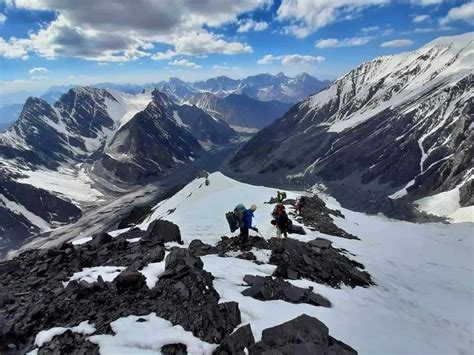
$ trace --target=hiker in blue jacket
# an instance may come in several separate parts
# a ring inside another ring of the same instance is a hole
[[[258,207],[254,204],[252,204],[250,208],[245,210],[243,214],[243,218],[242,223],[240,229],[240,237],[242,238],[242,242],[247,242],[249,237],[249,230],[251,229],[257,232],[258,234],[258,230],[256,227],[252,226],[253,216],[254,218],[254,213]]]

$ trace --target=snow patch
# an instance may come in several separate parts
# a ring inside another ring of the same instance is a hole
[[[194,354],[211,355],[217,345],[204,342],[194,336],[192,332],[186,331],[179,325],[173,326],[172,323],[152,313],[144,316],[130,316],[119,319],[111,323],[111,327],[115,335],[96,335],[89,338],[90,341],[100,346],[100,353],[104,355],[157,354],[161,353],[161,348],[165,345],[179,343],[186,345],[188,354]],[[141,317],[146,322],[137,322]]]

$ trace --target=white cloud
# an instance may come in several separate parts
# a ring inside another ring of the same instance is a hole
[[[378,26],[371,26],[369,27],[363,27],[361,30],[362,33],[367,34],[374,32],[380,31],[380,27]]]
[[[262,65],[271,64],[275,61],[281,60],[281,65],[302,64],[308,64],[320,62],[325,61],[325,58],[321,56],[315,56],[295,54],[283,55],[275,56],[271,55],[266,55],[257,61],[257,63]]]
[[[258,60],[257,63],[263,65],[270,64],[275,60],[277,60],[277,58],[272,55],[265,55],[265,56]]]
[[[244,43],[226,41],[223,36],[208,32],[201,31],[203,32],[194,32],[188,33],[184,36],[178,36],[173,39],[176,52],[180,54],[193,55],[199,55],[213,53],[220,53],[230,55],[242,53],[250,53],[254,50],[250,46]]]
[[[448,13],[444,18],[440,20],[440,25],[446,25],[453,22],[459,21],[463,21],[471,25],[474,25],[474,0],[473,2],[467,3],[455,8],[450,9]]]
[[[441,4],[441,3],[446,0],[410,0],[411,3],[415,5],[422,6],[426,6],[437,5]]]
[[[20,58],[24,60],[28,59],[29,40],[19,39],[12,37],[7,43],[4,39],[0,37],[0,56],[10,59]]]
[[[47,76],[43,76],[39,75],[38,76],[34,75],[32,77],[31,75],[31,80],[34,81],[40,81],[47,80],[48,78]]]
[[[179,66],[192,68],[196,69],[201,68],[203,67],[193,62],[189,61],[185,59],[180,59],[182,60],[176,60],[169,62],[168,61],[168,65],[175,66]]]
[[[437,31],[437,29],[428,27],[424,28],[416,28],[414,29],[414,33],[429,33]]]
[[[322,39],[318,40],[315,44],[315,47],[320,48],[330,48],[343,47],[360,46],[370,42],[371,38],[369,37],[354,37],[352,38],[346,38],[341,40],[334,38]]]
[[[150,58],[153,60],[168,60],[172,58],[177,55],[178,55],[175,51],[171,50],[167,50],[166,52],[158,52],[151,56]]]
[[[213,65],[212,69],[214,70],[221,71],[228,71],[239,70],[239,67],[235,66],[229,67],[231,66],[225,65]]]
[[[404,47],[413,45],[415,43],[413,40],[405,39],[396,39],[398,40],[387,41],[382,43],[381,46],[383,48],[389,48]]]
[[[237,32],[241,32],[241,33],[250,31],[251,30],[258,31],[262,31],[268,28],[268,23],[264,21],[258,21],[260,22],[255,21],[252,19],[243,19],[245,20],[241,20],[238,22],[239,28],[238,26]]]
[[[431,17],[428,15],[418,15],[414,17],[412,21],[414,23],[420,23],[425,21],[429,19]]]
[[[29,70],[29,74],[36,74],[41,73],[48,72],[48,70],[46,68],[42,67],[35,67]]]
[[[297,37],[303,38],[319,29],[342,19],[353,19],[360,12],[366,8],[372,6],[378,6],[386,4],[391,0],[317,0],[283,0],[277,11],[277,19],[280,21],[288,21],[291,23],[283,28],[284,33],[291,34]]]
[[[6,21],[7,17],[2,13],[0,13],[0,24],[4,23]]]
[[[57,13],[57,19],[22,40],[28,41],[28,45],[23,46],[24,52],[33,51],[42,56],[50,59],[62,56],[83,58],[88,60],[124,62],[152,55],[148,52],[155,42],[171,45],[178,54],[195,53],[217,53],[234,54],[251,52],[251,47],[244,43],[230,40],[210,32],[209,28],[217,27],[227,23],[236,23],[240,15],[268,5],[272,0],[225,0],[185,1],[115,0],[112,7],[108,1],[85,0],[77,1],[49,0],[10,0],[6,3],[11,7],[33,10],[48,10]],[[203,49],[199,50],[188,43],[196,39],[196,33],[200,34],[198,38],[200,43],[213,41],[217,43],[205,43]],[[6,55],[2,52],[0,54],[9,57],[18,57],[9,46]],[[254,26],[259,31],[264,25],[259,23]],[[157,54],[153,59],[158,60],[163,55]]]

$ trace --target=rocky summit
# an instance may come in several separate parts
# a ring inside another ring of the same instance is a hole
[[[330,300],[313,292],[312,288],[305,289],[291,285],[285,278],[292,279],[302,276],[335,286],[346,284],[353,286],[370,286],[371,280],[367,273],[357,270],[363,266],[346,258],[340,250],[334,249],[329,241],[318,239],[308,244],[291,239],[281,240],[253,237],[245,244],[236,237],[223,239],[214,246],[195,240],[186,247],[169,247],[167,243],[181,243],[181,234],[178,226],[170,222],[158,220],[149,225],[147,230],[132,229],[115,237],[105,233],[96,235],[90,242],[77,245],[66,243],[54,249],[27,251],[12,260],[0,263],[0,325],[0,349],[3,354],[25,353],[36,348],[39,354],[69,353],[74,354],[98,354],[100,349],[88,333],[80,332],[78,324],[93,324],[93,335],[114,335],[114,320],[132,315],[145,316],[153,313],[175,325],[181,326],[203,342],[215,345],[214,354],[260,354],[276,351],[283,354],[303,353],[340,354],[356,354],[351,347],[330,337],[326,326],[316,319],[308,316],[302,316],[276,327],[265,330],[261,341],[255,342],[249,325],[237,328],[243,321],[238,302],[223,302],[215,287],[213,274],[205,269],[200,256],[213,254],[228,259],[228,253],[238,251],[243,255],[251,250],[271,250],[270,263],[277,265],[275,277],[245,276],[241,281],[250,286],[241,294],[263,301],[279,300],[292,303],[306,303],[314,306],[331,307]],[[109,268],[113,277],[99,275],[94,279],[81,279],[73,276],[93,267]],[[187,354],[186,344],[168,343],[161,348],[163,354]],[[164,265],[159,277],[150,280],[146,265]],[[38,340],[40,332],[51,328],[62,329],[44,342]],[[138,318],[135,322],[146,322],[146,318]]]

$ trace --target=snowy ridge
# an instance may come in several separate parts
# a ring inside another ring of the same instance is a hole
[[[468,75],[472,75],[472,64],[474,60],[474,33],[468,33],[457,37],[455,41],[448,37],[435,40],[415,51],[391,56],[377,58],[360,66],[336,81],[327,89],[311,97],[308,101],[309,109],[307,117],[313,117],[311,110],[321,109],[330,105],[332,110],[336,109],[336,113],[325,119],[322,125],[328,125],[331,132],[340,132],[361,123],[387,108],[404,104],[416,97],[427,95],[435,88],[440,92],[445,87],[453,86],[462,78]],[[465,95],[472,97],[473,93],[472,88]]]
[[[242,316],[242,325],[250,323],[256,340],[260,340],[263,329],[280,324],[302,314],[316,317],[327,325],[335,337],[345,340],[362,354],[383,353],[453,353],[464,354],[469,352],[472,324],[469,310],[474,291],[466,281],[473,272],[472,257],[472,224],[445,225],[440,223],[416,224],[392,220],[379,216],[369,216],[342,208],[332,197],[326,196],[328,207],[340,209],[346,218],[336,218],[337,225],[360,237],[360,241],[349,240],[309,231],[307,236],[295,236],[303,242],[319,237],[327,238],[338,248],[344,248],[363,264],[374,277],[377,285],[369,288],[356,288],[344,287],[337,289],[305,280],[289,280],[292,284],[302,287],[312,286],[316,292],[329,299],[334,306],[330,308],[316,307],[305,304],[293,304],[280,301],[261,301],[242,295],[242,280],[245,274],[270,276],[276,267],[268,264],[260,265],[228,255],[223,258],[213,254],[202,257],[205,269],[215,276],[214,284],[221,297],[220,302],[238,301]],[[214,244],[223,235],[228,235],[224,212],[233,208],[236,203],[257,203],[255,222],[266,239],[272,237],[275,232],[269,221],[273,206],[263,203],[276,193],[275,189],[240,183],[219,173],[209,175],[209,185],[204,184],[204,179],[196,179],[170,198],[157,205],[147,221],[139,226],[142,230],[157,217],[179,223],[185,246],[198,237],[205,243]],[[149,335],[156,323],[165,321],[151,314],[152,322],[135,323],[136,317],[132,316],[116,320],[114,330],[122,326],[115,336],[94,336],[90,339],[106,352],[114,350],[116,355],[148,347],[156,349],[164,344]],[[173,340],[192,346],[185,334],[175,331]],[[288,192],[289,199],[297,196],[297,192]],[[456,308],[448,307],[456,299]],[[119,230],[110,234],[117,235]]]
[[[272,174],[294,177],[311,184],[324,180],[341,183],[338,187],[351,203],[354,189],[363,193],[376,194],[381,201],[385,196],[410,203],[421,198],[460,188],[461,197],[458,203],[463,208],[473,203],[466,195],[472,182],[472,148],[474,133],[472,123],[474,92],[474,32],[456,36],[439,38],[412,52],[377,58],[359,66],[334,82],[326,89],[316,94],[294,107],[282,118],[260,132],[241,149],[230,163],[236,173],[259,174]],[[399,202],[381,202],[385,207]]]

